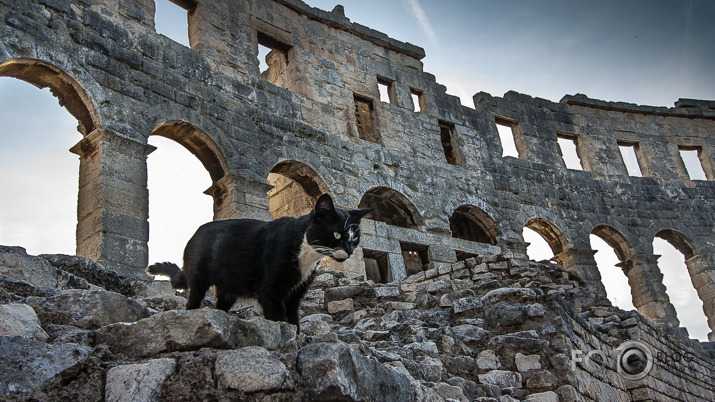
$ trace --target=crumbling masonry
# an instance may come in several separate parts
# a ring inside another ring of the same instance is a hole
[[[376,207],[373,219],[365,221],[361,246],[353,263],[342,267],[350,279],[363,275],[375,282],[389,283],[433,270],[446,269],[477,255],[501,255],[515,266],[528,265],[522,227],[534,229],[548,241],[558,264],[578,275],[588,290],[590,303],[604,303],[605,295],[588,237],[596,233],[614,248],[631,285],[634,306],[664,334],[684,336],[666,292],[652,247],[654,236],[666,239],[682,253],[711,328],[715,330],[715,101],[679,99],[671,109],[595,100],[582,95],[566,96],[558,103],[509,92],[501,98],[478,92],[472,109],[464,106],[421,68],[424,50],[349,21],[339,6],[330,12],[312,8],[298,0],[174,0],[187,11],[190,49],[154,32],[153,0],[0,0],[0,76],[15,77],[52,90],[77,121],[84,138],[71,150],[80,157],[77,252],[125,275],[140,278],[147,263],[148,209],[146,158],[153,148],[146,141],[151,134],[168,137],[183,145],[203,163],[214,184],[205,192],[214,198],[214,219],[241,217],[267,219],[306,212],[319,194],[330,192],[342,207]],[[707,180],[690,180],[678,151],[697,150]],[[557,140],[563,138],[575,142],[583,170],[566,169]],[[511,127],[520,157],[503,157],[497,124]],[[624,145],[636,153],[643,177],[630,176],[618,151]],[[258,45],[270,48],[267,71],[259,72]],[[380,86],[388,96],[380,100]]]

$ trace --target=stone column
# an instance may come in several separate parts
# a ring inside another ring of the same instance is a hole
[[[389,267],[389,282],[394,282],[399,281],[407,277],[406,268],[404,262],[402,254],[388,253]]]
[[[594,258],[595,251],[590,248],[584,248],[566,247],[558,254],[553,257],[553,260],[560,264],[564,269],[576,272],[594,294],[594,303],[601,304],[609,304],[605,288],[596,262]]]
[[[699,297],[703,304],[703,310],[708,320],[708,324],[711,331],[708,336],[710,341],[715,341],[715,254],[702,254],[696,255],[686,260],[686,265],[688,269],[691,279]]]
[[[148,261],[148,200],[146,156],[155,149],[142,142],[121,135],[105,129],[96,129],[74,146],[70,151],[80,156],[80,174],[79,181],[77,239],[77,254],[88,257],[124,275],[140,278],[145,276],[144,271]]]
[[[679,322],[674,308],[670,301],[663,283],[663,276],[658,267],[657,263],[658,255],[647,255],[641,254],[631,256],[628,260],[618,265],[623,267],[631,289],[633,300],[633,304],[641,314],[663,328],[675,330],[679,327]]]
[[[234,175],[228,174],[213,184],[205,193],[212,196],[214,200],[214,220],[218,220],[238,218],[246,218],[257,219],[267,221],[272,219],[271,215],[269,211],[269,201],[267,197],[267,192],[273,188],[265,179],[259,179],[255,178],[251,179]]]

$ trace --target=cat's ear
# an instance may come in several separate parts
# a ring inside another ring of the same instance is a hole
[[[325,216],[329,214],[335,214],[335,209],[333,201],[330,195],[326,193],[320,196],[317,201],[315,208],[315,212],[317,216]]]
[[[348,212],[353,219],[358,221],[358,222],[366,215],[374,211],[376,209],[374,208],[370,208],[366,209],[362,209],[352,210],[348,211]]]

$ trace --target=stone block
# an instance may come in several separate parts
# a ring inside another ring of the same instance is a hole
[[[533,393],[527,396],[522,402],[558,402],[561,400],[558,394],[552,391],[545,391],[547,392]]]
[[[485,310],[485,318],[489,326],[500,327],[509,327],[524,324],[527,318],[526,308],[522,304],[500,302],[486,307]]]
[[[516,372],[501,370],[492,370],[486,373],[478,375],[479,381],[483,383],[496,386],[502,389],[517,388],[521,388],[522,384],[522,377],[520,373]]]
[[[539,370],[534,372],[533,372],[526,382],[527,388],[532,389],[540,390],[547,389],[553,389],[558,385],[559,381],[557,377],[549,371],[545,370]]]
[[[439,383],[434,387],[437,394],[446,400],[464,402],[468,402],[470,399],[465,396],[463,391],[460,387],[454,386],[444,383]]]
[[[60,254],[44,254],[39,256],[47,261],[56,268],[81,278],[94,285],[99,286],[107,290],[119,293],[128,296],[132,290],[132,285],[129,280],[118,275],[116,271],[106,268],[92,260],[86,257],[64,255]]]
[[[466,297],[460,299],[454,300],[453,305],[453,310],[455,314],[457,314],[472,310],[476,310],[481,309],[483,305],[479,297]]]
[[[174,373],[176,365],[176,360],[169,358],[158,359],[150,360],[142,363],[121,365],[112,368],[107,372],[105,390],[105,401],[110,402],[115,402],[146,401],[162,401],[161,388],[166,379]]]
[[[200,309],[196,310],[162,312],[133,323],[117,323],[100,328],[97,332],[98,341],[109,345],[114,352],[134,357],[147,357],[166,352],[196,350],[205,347],[225,349],[243,346],[259,346],[272,350],[290,350],[295,348],[295,326],[286,323],[269,321],[261,317],[256,317],[250,320],[243,320],[222,311],[213,309]]]
[[[379,286],[374,289],[376,296],[381,298],[386,297],[398,297],[400,294],[400,290],[398,287],[394,286]]]
[[[471,266],[471,272],[476,275],[478,274],[482,274],[490,272],[489,271],[489,269],[486,263],[482,263],[480,264],[476,264]]]
[[[413,401],[416,397],[415,388],[418,384],[412,382],[409,377],[392,368],[381,364],[374,360],[370,359],[347,345],[339,343],[335,344],[319,343],[306,346],[298,352],[297,363],[297,369],[311,399],[330,400],[350,399],[355,400],[378,400]]]
[[[311,336],[321,335],[326,334],[330,332],[330,322],[332,322],[332,317],[327,314],[312,314],[304,317],[300,320],[301,328],[301,333]]]
[[[353,299],[344,299],[346,300],[332,301],[327,304],[328,313],[333,314],[347,312],[354,310],[354,304]]]
[[[220,387],[247,393],[284,391],[293,389],[294,385],[291,374],[283,363],[278,359],[274,357],[264,348],[255,346],[241,348],[237,350],[223,351],[218,352],[216,356],[215,373]]]
[[[501,369],[501,364],[499,358],[493,350],[487,349],[480,352],[476,360],[477,366],[481,371],[485,371],[497,369]]]
[[[58,277],[57,270],[53,267],[43,258],[28,255],[22,247],[14,247],[0,246],[0,275],[5,275],[20,280],[24,281],[34,286],[46,288],[58,288]]]
[[[540,355],[537,354],[533,355],[524,355],[521,353],[516,353],[515,358],[515,364],[519,372],[526,372],[532,370],[540,370],[542,367],[540,360]]]
[[[44,298],[30,297],[24,301],[34,308],[43,323],[70,325],[85,329],[96,329],[109,324],[120,322],[133,322],[149,316],[149,312],[146,307],[132,299],[128,299],[120,294],[99,289],[93,290],[65,290],[54,296]]]
[[[486,294],[481,299],[484,304],[494,304],[501,301],[516,301],[520,302],[529,301],[535,301],[537,298],[537,294],[535,290],[526,288],[508,288],[500,288],[490,291]]]
[[[501,261],[499,262],[494,262],[488,263],[488,267],[490,271],[504,271],[509,269],[508,263],[505,261]]]
[[[54,384],[58,386],[61,380],[75,376],[81,370],[92,351],[90,347],[72,343],[58,344],[48,344],[29,337],[8,337],[0,336],[0,395],[19,392],[28,392],[48,384]]]
[[[34,310],[29,306],[25,304],[5,304],[0,306],[0,337],[26,337],[36,339],[40,341],[46,341],[48,337],[47,333],[41,327],[40,322]]]
[[[486,342],[491,335],[491,332],[477,326],[469,324],[463,324],[452,328],[456,338],[461,341],[468,345],[481,345]]]

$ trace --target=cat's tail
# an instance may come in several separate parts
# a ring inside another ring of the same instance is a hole
[[[172,287],[176,289],[187,289],[188,285],[182,271],[176,264],[167,262],[153,264],[146,268],[146,272],[151,275],[161,275],[166,276],[170,278]]]

